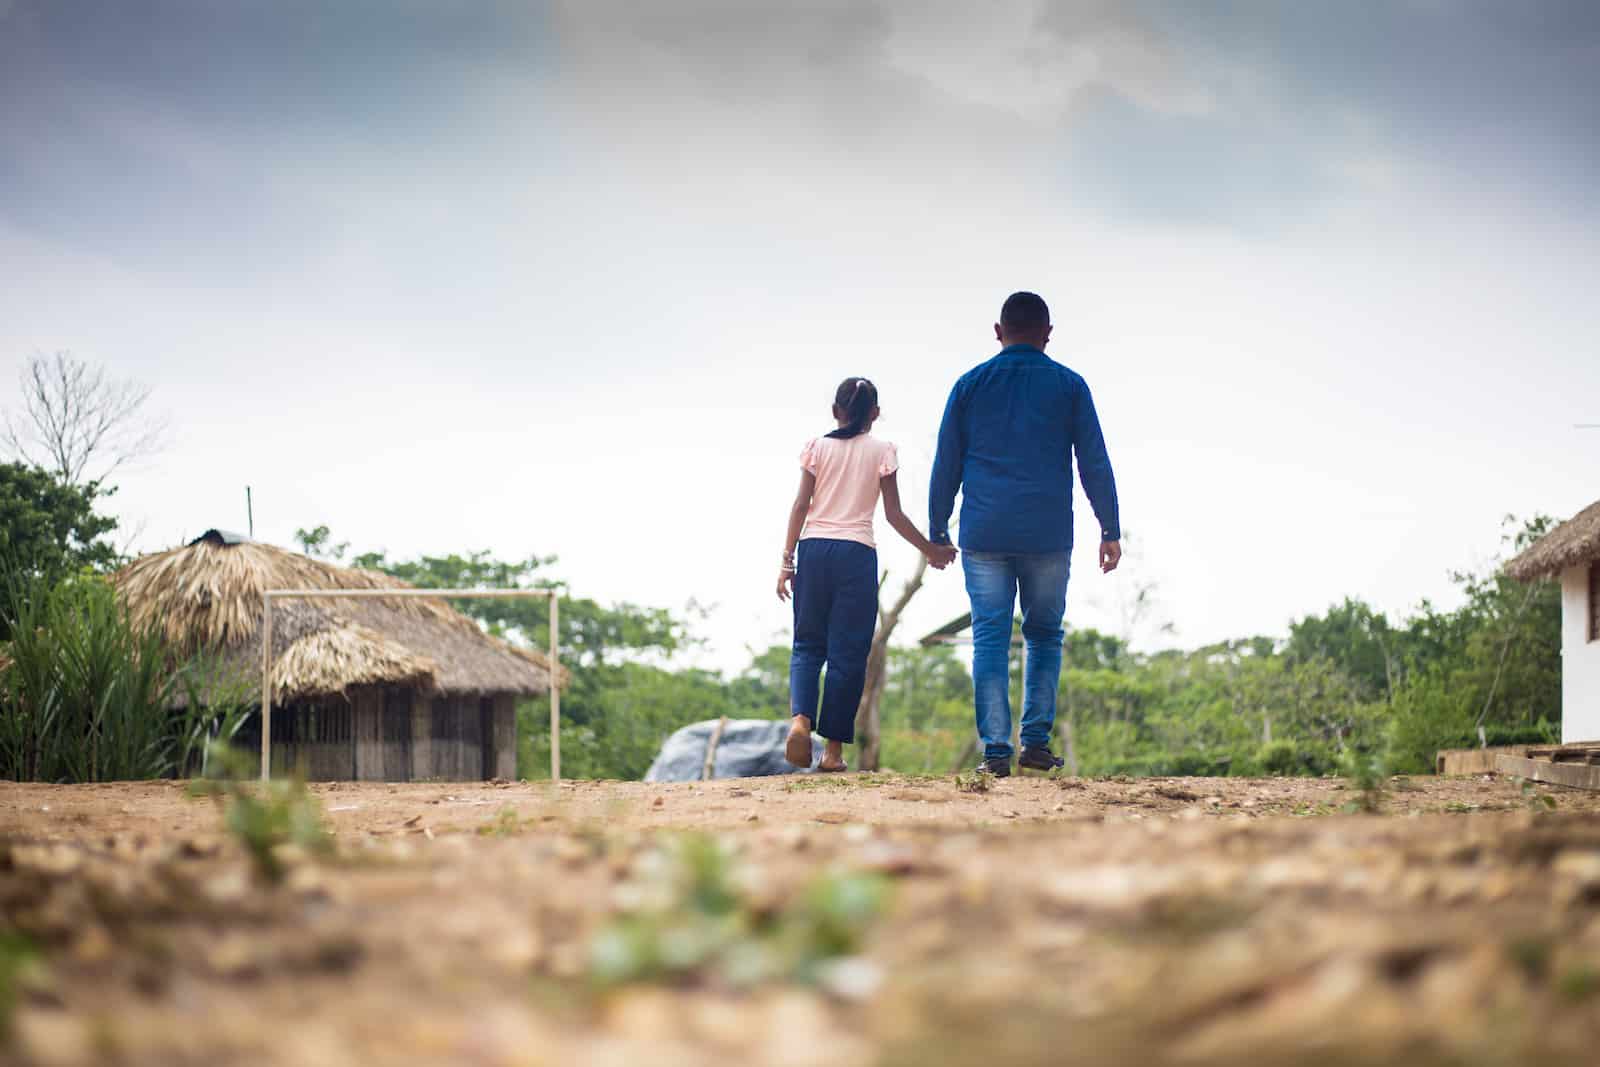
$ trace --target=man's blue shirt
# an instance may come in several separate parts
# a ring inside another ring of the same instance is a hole
[[[963,550],[1014,553],[1070,552],[1073,540],[1071,456],[1076,452],[1079,475],[1101,528],[1101,540],[1121,540],[1117,496],[1112,469],[1088,386],[1082,377],[1030,345],[1012,345],[961,377],[952,389],[941,425],[929,492],[930,538],[937,543],[949,542],[948,526],[958,487],[963,495],[958,544]]]

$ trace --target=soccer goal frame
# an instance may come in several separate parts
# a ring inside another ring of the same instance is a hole
[[[551,782],[557,784],[561,780],[559,731],[560,723],[559,592],[555,590],[500,589],[487,590],[388,588],[367,589],[288,589],[263,591],[262,637],[262,674],[261,781],[269,781],[272,708],[271,668],[272,664],[272,611],[275,600],[302,599],[391,599],[407,598],[452,599],[530,599],[547,598],[549,603],[549,649],[551,756]]]

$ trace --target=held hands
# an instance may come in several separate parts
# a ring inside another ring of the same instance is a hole
[[[1102,541],[1099,548],[1099,565],[1103,573],[1109,573],[1115,570],[1119,564],[1122,553],[1119,541]]]
[[[953,545],[945,544],[930,544],[924,553],[930,565],[938,570],[942,570],[949,566],[955,559],[957,555],[957,550]]]

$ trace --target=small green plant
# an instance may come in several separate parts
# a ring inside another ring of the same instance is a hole
[[[1600,993],[1600,969],[1591,963],[1583,962],[1567,968],[1557,980],[1557,988],[1560,994],[1569,1000],[1579,1002],[1586,1001]]]
[[[521,823],[516,810],[514,806],[507,804],[500,808],[492,819],[477,828],[477,833],[481,836],[490,836],[503,837],[512,836],[518,833],[521,827]]]
[[[1529,934],[1512,938],[1505,944],[1505,951],[1508,958],[1531,980],[1541,980],[1547,973],[1554,950],[1554,945],[1550,938],[1543,935]]]
[[[323,823],[320,805],[299,777],[249,783],[250,758],[236,749],[214,744],[206,759],[214,774],[191,784],[191,793],[213,797],[223,808],[225,829],[242,844],[254,862],[259,875],[268,882],[278,882],[286,872],[279,846],[293,845],[311,854],[329,854],[333,843]]]
[[[993,775],[977,771],[956,774],[954,780],[958,792],[978,794],[986,793],[991,789]]]
[[[1554,810],[1558,805],[1555,797],[1548,793],[1540,792],[1537,786],[1532,780],[1522,779],[1520,785],[1520,792],[1524,805],[1530,810],[1537,813]]]
[[[1346,811],[1373,814],[1381,812],[1386,793],[1386,771],[1382,757],[1350,748],[1341,761],[1341,769],[1348,786],[1357,795],[1344,806]]]
[[[31,941],[20,934],[11,932],[0,932],[0,1048],[10,1039],[12,1017],[18,998],[19,988],[28,969],[36,964],[37,953]]]
[[[887,885],[880,876],[838,872],[821,875],[790,903],[774,908],[752,899],[742,886],[732,853],[713,837],[687,834],[640,858],[621,893],[622,911],[596,932],[589,943],[589,972],[593,981],[604,988],[637,981],[685,982],[715,980],[736,987],[781,980],[818,981],[832,962],[856,953],[866,932],[887,903]]]
[[[1340,810],[1329,805],[1321,803],[1301,803],[1294,806],[1290,811],[1291,815],[1297,817],[1315,817],[1335,814]]]

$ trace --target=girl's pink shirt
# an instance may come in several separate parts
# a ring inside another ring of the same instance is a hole
[[[880,490],[880,479],[899,469],[895,445],[864,433],[848,439],[820,437],[807,442],[800,456],[801,467],[815,476],[816,484],[800,539],[817,538],[848,540],[874,547],[874,521]]]

